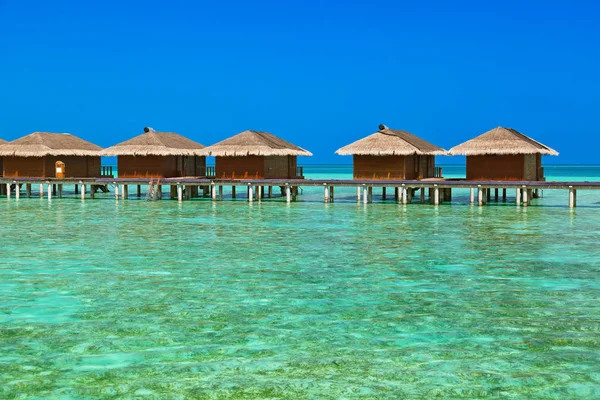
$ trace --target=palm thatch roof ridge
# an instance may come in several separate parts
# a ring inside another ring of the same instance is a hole
[[[34,157],[55,156],[100,156],[101,147],[68,133],[35,132],[10,142],[0,145],[0,156]]]
[[[483,155],[505,155],[528,154],[558,155],[559,153],[553,149],[511,128],[506,128],[500,126],[490,130],[474,138],[456,146],[450,149],[449,153],[453,155],[464,155],[468,156]]]
[[[395,130],[381,124],[378,131],[364,138],[349,144],[337,150],[335,153],[339,155],[373,155],[377,156],[394,155],[410,155],[414,154],[423,155],[447,155],[446,150],[430,143],[404,130]]]
[[[4,144],[9,143],[7,141],[0,138],[0,144]]]
[[[176,133],[172,132],[157,132],[151,128],[145,127],[143,133],[133,138],[117,144],[102,151],[102,155],[107,156],[146,156],[150,155],[163,156],[191,156],[202,155],[198,152],[206,147],[205,146]]]
[[[263,156],[312,156],[312,153],[304,149],[267,132],[251,130],[247,130],[229,138],[210,146],[206,147],[203,151],[203,155],[218,156],[246,156],[250,155]]]

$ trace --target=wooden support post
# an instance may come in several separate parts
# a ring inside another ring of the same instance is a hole
[[[382,187],[382,200],[386,200],[387,195],[386,191],[387,193],[386,187]]]
[[[122,186],[122,198],[124,199],[128,199],[128,185],[124,184]]]
[[[521,203],[521,190],[520,188],[516,188],[516,204],[519,206]]]
[[[184,190],[185,196],[185,200],[191,200],[192,196],[192,186],[190,185],[185,185]]]
[[[407,204],[408,198],[407,188],[403,185],[401,189],[402,190],[401,195],[402,200],[402,204]]]
[[[529,191],[524,185],[522,191],[521,189],[523,206],[525,206],[525,207],[529,205]]]
[[[182,202],[183,200],[183,190],[182,185],[178,183],[177,186],[177,196],[178,202]]]
[[[56,195],[57,193],[57,186],[58,185],[54,184],[53,183],[52,188],[53,195]]]
[[[394,187],[394,200],[398,202],[399,200],[399,187]]]
[[[47,183],[47,190],[48,200],[50,201],[52,198],[52,185],[49,183]]]
[[[291,202],[291,190],[289,185],[287,183],[285,188],[286,190],[286,202],[289,203]]]
[[[571,186],[569,186],[569,208],[575,208],[576,206],[576,189],[575,189]]]
[[[29,198],[31,197],[31,193],[32,185],[30,184],[26,184],[26,197]]]
[[[262,186],[258,185],[255,189],[256,193],[256,200],[261,201],[262,199]]]
[[[452,200],[452,188],[446,188],[445,200],[449,202],[453,201]]]
[[[85,200],[86,190],[86,185],[82,183],[81,184],[81,200]]]
[[[43,198],[44,196],[44,185],[42,184],[39,185],[39,190],[40,198]]]
[[[268,198],[272,198],[272,191],[273,187],[272,186],[268,186]]]
[[[491,193],[490,188],[486,188],[485,190],[486,194],[485,199],[486,197],[486,202],[490,202],[491,200]]]
[[[505,201],[506,201],[507,194],[507,190],[508,189],[504,188],[502,190],[502,200]]]
[[[330,186],[330,202],[333,203],[334,201],[334,186]]]
[[[425,188],[423,187],[421,187],[420,190],[420,203],[423,204],[426,202]]]
[[[63,186],[62,184],[58,184],[58,197],[61,198],[62,198],[63,192]]]
[[[137,197],[141,197],[141,185],[137,185]]]
[[[368,189],[368,203],[372,203],[372,195],[373,187],[369,186]]]
[[[361,198],[361,187],[357,187],[357,191],[356,196],[357,202],[360,202]]]
[[[79,191],[78,184],[75,184],[74,187],[74,192],[75,194],[79,194]]]
[[[95,197],[95,192],[97,187],[93,185],[90,185],[90,198],[94,199]]]
[[[119,198],[119,186],[116,182],[112,182],[114,183],[115,197],[115,199],[118,200]]]
[[[324,202],[329,202],[329,185],[328,187],[325,183],[324,190]]]
[[[478,206],[483,206],[483,197],[484,199],[483,187],[482,189],[479,185],[477,194],[478,198]]]
[[[232,189],[232,199],[235,199],[236,197],[236,186],[232,186],[231,191]]]
[[[497,188],[494,189],[495,193],[494,195],[495,199],[495,202],[498,202],[499,198],[499,189]]]
[[[16,183],[15,184],[15,196],[16,200],[19,200],[20,196],[20,184]]]
[[[216,201],[217,200],[216,185],[213,183],[211,186],[211,197],[212,201]]]
[[[363,187],[363,204],[367,204],[368,202],[368,187],[364,186]]]
[[[297,186],[293,186],[292,189],[292,201],[297,201],[298,197],[298,191],[299,187]]]
[[[157,191],[156,190],[156,195],[157,199],[161,200],[162,198],[162,185],[157,185],[156,189]]]
[[[254,197],[252,185],[248,184],[248,200],[249,202],[253,202],[253,197]]]
[[[204,185],[203,187],[202,185],[203,197],[204,197],[208,196],[210,191],[210,185]]]
[[[224,186],[220,185],[218,187],[218,198],[221,202],[223,199],[223,187]]]
[[[434,205],[439,205],[439,189],[437,185],[434,185]]]

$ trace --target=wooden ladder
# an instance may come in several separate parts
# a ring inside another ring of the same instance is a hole
[[[146,194],[146,201],[155,201],[157,197],[157,190],[160,183],[160,178],[158,178],[156,182],[155,182],[152,177],[150,182],[148,190]]]

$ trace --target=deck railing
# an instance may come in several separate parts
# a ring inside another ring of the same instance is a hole
[[[295,170],[290,171],[290,174],[292,178],[302,179],[304,178],[303,171],[303,167],[301,166],[297,166],[295,169]]]
[[[101,169],[101,177],[114,177],[113,172],[113,167],[111,166],[102,166]]]
[[[215,178],[216,174],[215,166],[207,166],[203,167],[198,167],[197,171],[199,176],[207,178]]]
[[[443,176],[443,174],[442,167],[435,167],[434,173],[434,177],[437,178],[442,178]]]

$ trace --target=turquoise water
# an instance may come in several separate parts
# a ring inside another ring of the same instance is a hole
[[[280,198],[249,204],[243,199],[213,203],[205,199],[182,202],[115,201],[111,194],[82,202],[73,195],[63,199],[0,199],[0,238],[0,398],[69,399],[115,398],[368,399],[467,398],[563,399],[600,398],[600,192],[579,193],[577,209],[568,209],[565,191],[548,191],[528,207],[516,207],[510,200],[481,207],[468,205],[467,194],[457,193],[451,205],[399,205],[393,201],[356,204],[353,188],[336,191],[336,203],[323,204],[321,190],[306,188],[298,203],[285,204]],[[545,168],[549,181],[561,176],[570,180],[600,180],[600,167],[560,167]],[[308,177],[347,177],[348,167],[305,167]],[[465,167],[449,167],[447,175]]]

